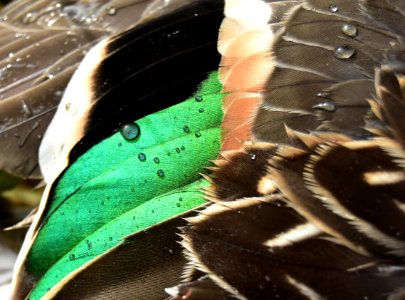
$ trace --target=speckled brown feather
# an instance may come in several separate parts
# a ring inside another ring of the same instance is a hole
[[[280,28],[271,49],[275,64],[262,93],[258,93],[261,103],[255,114],[252,142],[238,151],[229,152],[216,162],[207,196],[213,203],[189,221],[189,226],[183,229],[183,245],[190,263],[185,271],[195,269],[209,277],[215,284],[238,299],[402,299],[405,295],[405,239],[404,206],[405,180],[404,121],[405,111],[403,37],[404,5],[399,1],[339,1],[308,0],[294,3],[287,16],[283,16]],[[194,299],[178,289],[173,295],[178,299]],[[191,290],[198,287],[192,279],[183,285]],[[262,1],[270,6],[279,1]],[[226,76],[232,72],[227,64]],[[206,299],[216,298],[207,293]]]

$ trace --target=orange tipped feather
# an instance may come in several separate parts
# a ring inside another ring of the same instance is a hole
[[[224,118],[222,127],[223,131],[222,150],[229,150],[240,149],[245,141],[251,140],[252,122],[252,117],[255,110],[261,103],[261,94],[274,67],[271,52],[273,34],[268,23],[271,17],[271,10],[269,4],[259,0],[231,0],[226,2],[225,11],[225,18],[221,27],[218,44],[218,49],[222,56],[219,72],[219,76],[224,86],[223,91],[230,94],[223,99]]]
[[[232,93],[225,97],[224,102],[224,117],[222,125],[223,133],[222,150],[229,150],[240,149],[245,141],[249,140],[251,135],[251,120],[253,113],[260,102],[260,97],[258,94],[244,93]]]

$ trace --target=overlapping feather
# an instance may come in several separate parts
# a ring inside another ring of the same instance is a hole
[[[223,23],[218,47],[222,57],[220,73],[227,96],[223,103],[224,114],[222,158],[216,161],[211,186],[206,192],[206,198],[213,202],[196,216],[187,218],[189,225],[183,228],[183,245],[188,261],[183,283],[165,290],[175,299],[376,299],[402,299],[405,295],[405,227],[404,218],[405,160],[403,114],[405,106],[403,32],[404,8],[400,1],[337,0],[332,3],[322,0],[276,1],[229,0],[225,8],[226,18]],[[135,247],[128,250],[125,243],[99,257],[90,268],[79,269],[55,287],[46,297],[82,297],[74,292],[77,283],[86,298],[109,297],[122,289],[114,288],[116,281],[98,292],[91,290],[92,271],[102,271],[105,266],[113,267],[115,259],[126,264],[130,255],[141,255]],[[166,241],[162,234],[167,232],[172,238],[179,218],[150,229],[160,246]],[[145,235],[127,237],[128,243],[140,243]],[[152,270],[146,274],[149,281],[163,276]],[[176,255],[174,265],[183,262],[174,245]],[[159,258],[167,259],[167,252],[158,253]],[[139,279],[129,272],[125,278]]]
[[[206,191],[206,198],[213,202],[197,216],[188,219],[189,225],[183,229],[183,245],[189,262],[185,270],[183,283],[166,290],[175,299],[403,299],[405,295],[405,222],[404,209],[405,181],[403,132],[405,96],[404,74],[405,67],[402,23],[405,19],[400,1],[309,1],[262,1],[282,22],[274,25],[270,17],[266,26],[275,29],[275,35],[264,56],[273,58],[273,65],[268,60],[253,72],[234,72],[243,79],[238,82],[255,81],[251,74],[268,74],[261,92],[257,94],[260,101],[250,132],[251,142],[240,150],[224,153],[222,159],[216,161],[211,187]],[[229,1],[227,11],[235,6],[249,6],[249,1]],[[277,15],[278,5],[291,5],[287,11]],[[228,62],[227,52],[222,50],[223,62]],[[225,110],[225,118],[232,118],[231,111]],[[229,84],[225,75],[224,86]],[[227,17],[223,24],[230,23]]]
[[[103,265],[114,256],[113,266],[127,268],[132,252],[152,258],[148,251],[170,237],[174,240],[159,254],[172,257],[174,262],[164,266],[156,261],[151,267],[150,274],[135,285],[124,282],[119,290],[123,299],[136,295],[143,297],[163,297],[163,287],[175,282],[175,274],[180,272],[179,262],[183,261],[175,241],[175,226],[169,224],[181,222],[181,214],[201,204],[203,200],[199,190],[201,170],[218,154],[221,113],[220,105],[222,97],[216,71],[219,59],[216,47],[218,28],[222,18],[222,2],[215,1],[174,1],[160,18],[147,21],[97,44],[87,55],[69,85],[56,115],[41,145],[41,167],[48,182],[39,210],[27,235],[16,266],[13,295],[14,299],[39,299],[65,295],[70,299],[116,293],[108,287],[91,290],[96,280],[79,290],[72,290],[70,283],[80,281],[85,272],[94,278],[115,275],[114,269],[103,271]],[[122,125],[136,121],[140,128],[136,140],[127,139],[118,132]],[[121,257],[122,251],[129,252],[127,259]],[[160,231],[166,229],[170,231],[162,237]],[[200,55],[208,60],[194,61]],[[204,28],[199,26],[200,22],[207,24]],[[141,259],[136,264],[139,272]],[[101,262],[101,270],[96,266]]]
[[[38,149],[47,128],[54,115],[66,87],[72,75],[87,52],[100,39],[123,31],[135,25],[143,20],[155,18],[190,1],[186,0],[173,1],[153,0],[107,1],[52,1],[46,0],[28,1],[15,1],[4,7],[0,15],[0,150],[0,169],[22,178],[43,179],[38,164]]]

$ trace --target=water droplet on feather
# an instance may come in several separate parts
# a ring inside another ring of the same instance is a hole
[[[136,139],[139,135],[140,134],[140,130],[139,126],[135,123],[130,123],[123,125],[120,130],[122,136],[127,140],[132,140]]]
[[[331,4],[329,7],[329,11],[333,13],[335,13],[339,11],[339,7],[335,4]]]
[[[337,47],[334,51],[334,55],[336,58],[344,60],[347,59],[351,58],[355,53],[355,49],[354,49],[349,46],[345,45]]]
[[[143,162],[144,161],[146,160],[146,155],[143,153],[139,153],[138,155],[138,159]]]
[[[313,106],[314,109],[321,109],[329,112],[333,112],[337,109],[336,108],[335,104],[329,101],[325,101],[323,102],[322,102]]]
[[[351,24],[344,24],[341,29],[344,34],[350,37],[355,37],[357,34],[357,27],[355,25]]]

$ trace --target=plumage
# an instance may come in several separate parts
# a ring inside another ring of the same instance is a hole
[[[63,280],[75,281],[69,274],[87,268],[112,248],[126,243],[125,237],[132,234],[147,235],[145,230],[173,218],[181,219],[183,213],[203,204],[201,186],[206,185],[200,174],[212,159],[216,158],[220,148],[221,88],[216,70],[219,62],[216,46],[218,30],[222,16],[222,4],[217,1],[198,1],[183,5],[164,15],[100,42],[88,53],[70,82],[57,112],[41,145],[41,166],[48,184],[37,213],[19,256],[14,279],[14,298],[40,299]],[[144,291],[146,298],[155,298],[163,294],[163,280],[161,286]],[[134,137],[130,138],[119,129],[128,122],[137,128]],[[122,293],[122,297],[129,297],[144,287],[144,281],[140,280],[137,285]],[[171,271],[156,262],[155,270]],[[208,59],[191,64],[199,56]],[[208,20],[210,24],[203,28],[199,24]],[[86,296],[88,292],[97,298],[96,292],[82,291]],[[176,282],[172,279],[165,284],[170,285]],[[107,287],[105,294],[112,294]]]
[[[185,226],[185,221],[181,218],[175,218],[148,229],[144,232],[126,237],[124,242],[111,250],[106,252],[88,267],[84,266],[76,270],[50,290],[42,299],[126,299],[130,298],[153,299],[165,299],[164,288],[175,284],[181,273],[185,260],[183,256],[181,247],[177,241],[178,226]]]
[[[71,81],[40,151],[48,186],[19,258],[14,279],[14,298],[19,299],[30,293],[31,298],[59,299],[128,298],[163,299],[163,287],[170,299],[401,299],[405,297],[405,241],[404,202],[405,182],[404,115],[405,109],[404,4],[395,0],[337,0],[332,3],[322,0],[276,1],[268,0],[229,0],[224,2],[207,1],[173,1],[167,8],[162,0],[149,7],[151,11],[162,5],[167,9],[156,12],[156,18],[102,41],[90,51]],[[126,140],[123,148],[119,128],[128,122],[135,126],[140,139]],[[143,146],[145,133],[158,135],[158,160],[150,158],[151,149]],[[188,138],[193,137],[192,157],[185,157],[176,143]],[[153,188],[128,191],[126,184],[142,185],[153,169]],[[164,162],[160,150],[168,146],[179,155],[172,164]],[[187,118],[200,124],[196,115],[206,113],[207,128],[197,130],[187,122]],[[217,69],[222,85],[215,83],[215,91],[201,95],[201,88],[211,84]],[[99,197],[117,198],[105,210]],[[186,196],[189,206],[177,210],[182,198]],[[208,112],[207,100],[214,100],[216,107]],[[107,144],[115,149],[107,161],[102,155],[110,152]],[[148,254],[143,262],[142,254],[157,253],[157,262]],[[156,210],[164,211],[162,218],[155,220]],[[177,129],[182,137],[167,138]],[[204,188],[194,186],[195,180],[202,180]],[[202,202],[202,191],[208,203],[196,209]],[[173,258],[166,252],[165,243],[173,252]],[[71,217],[82,209],[80,218]],[[182,214],[194,209],[184,220]],[[125,155],[115,154],[125,147]],[[66,227],[76,232],[72,238]],[[123,271],[122,280],[114,273]],[[139,207],[134,202],[145,199]],[[222,57],[220,63],[216,48]]]
[[[77,1],[61,2],[44,0],[28,1],[24,0],[12,2],[3,8],[0,15],[0,76],[0,146],[1,150],[0,161],[0,169],[23,178],[38,179],[42,178],[38,163],[38,149],[43,136],[54,114],[69,80],[87,51],[100,39],[119,33],[145,19],[152,19],[175,7],[180,1],[165,2],[161,0],[121,1]]]
[[[291,4],[277,17],[269,17],[267,25],[275,36],[265,51],[275,64],[260,64],[269,71],[263,90],[257,94],[261,105],[250,115],[254,117],[250,140],[239,151],[225,152],[212,169],[211,185],[206,191],[206,197],[212,203],[196,216],[188,219],[189,225],[182,229],[183,243],[189,263],[185,268],[183,281],[168,293],[175,299],[197,299],[203,295],[208,299],[216,299],[210,288],[200,289],[201,283],[190,274],[200,274],[201,280],[210,281],[227,292],[223,299],[399,299],[405,298],[404,270],[405,240],[401,231],[405,230],[403,200],[405,179],[403,142],[404,68],[402,24],[404,20],[403,7],[396,1],[336,1],[332,3],[320,1],[262,1],[277,14],[280,3]],[[245,73],[239,70],[236,75],[251,81],[253,72]],[[224,61],[228,63],[227,52],[220,49]],[[267,73],[256,67],[258,77]],[[233,6],[234,2],[229,0],[226,5]]]

